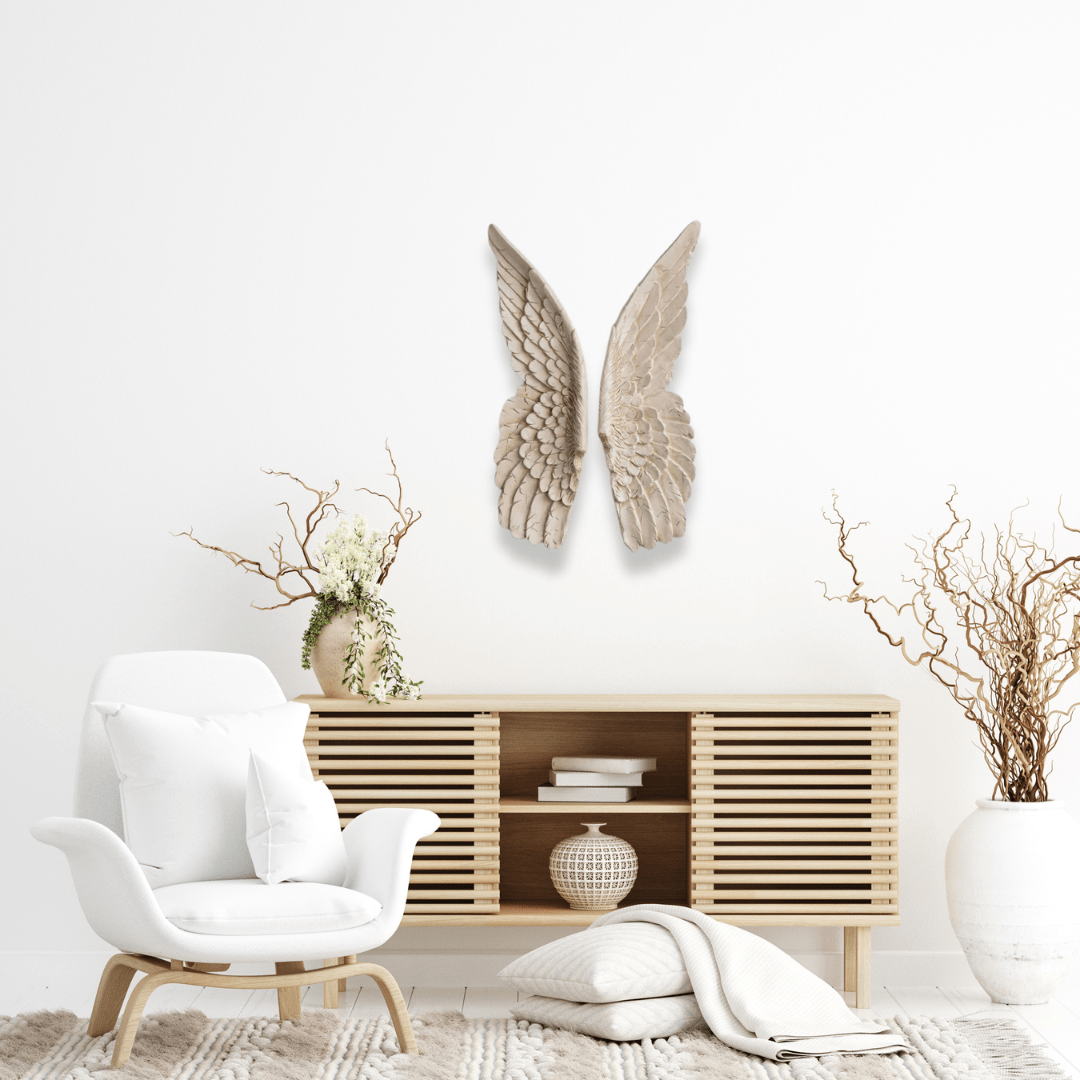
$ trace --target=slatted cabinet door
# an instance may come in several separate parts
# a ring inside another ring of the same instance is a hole
[[[690,715],[691,906],[719,917],[760,916],[762,922],[826,923],[846,926],[869,925],[876,921],[898,922],[897,717],[896,713],[745,715],[696,713]]]
[[[377,714],[344,711],[338,702],[332,711],[312,712],[305,738],[313,771],[333,792],[343,826],[368,809],[391,806],[429,809],[440,815],[443,824],[437,832],[419,841],[413,860],[405,914],[410,915],[468,915],[499,913],[499,716],[494,713],[451,714],[418,712]]]

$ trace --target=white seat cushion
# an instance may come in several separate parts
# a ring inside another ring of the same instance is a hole
[[[338,931],[364,925],[380,915],[383,906],[370,896],[351,889],[318,883],[302,882],[268,885],[257,879],[188,882],[154,889],[154,895],[166,919],[181,930],[208,935],[282,935]]]

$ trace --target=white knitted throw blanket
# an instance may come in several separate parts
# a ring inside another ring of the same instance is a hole
[[[861,1021],[847,1006],[839,993],[773,944],[741,928],[717,922],[705,914],[686,907],[644,904],[607,913],[590,924],[594,927],[624,922],[645,921],[667,928],[680,948],[701,1014],[716,1037],[733,1048],[777,1061],[839,1053],[852,1054],[889,1053],[911,1049],[896,1033],[879,1023]]]

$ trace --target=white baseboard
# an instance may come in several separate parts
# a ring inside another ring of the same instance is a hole
[[[496,973],[528,949],[515,952],[412,950],[375,950],[364,957],[388,968],[402,986],[448,987],[501,985]],[[961,952],[900,951],[878,950],[872,954],[872,985],[900,987],[973,987],[977,984]],[[17,981],[46,974],[51,977],[80,971],[92,990],[98,973],[112,952],[36,952],[0,951],[0,981]],[[791,952],[792,956],[831,985],[839,987],[842,981],[842,953],[838,951]],[[1070,994],[1080,994],[1080,966],[1079,962],[1059,989]],[[257,970],[253,965],[238,965],[234,970],[238,973],[247,968]]]
[[[402,985],[420,985],[438,987],[500,985],[496,974],[520,954],[514,953],[473,952],[469,953],[395,952],[377,951],[369,955],[372,960],[388,968]],[[879,986],[978,986],[961,952],[898,952],[880,951],[872,954],[872,984]],[[831,985],[842,986],[842,952],[799,952],[791,954],[802,964]]]

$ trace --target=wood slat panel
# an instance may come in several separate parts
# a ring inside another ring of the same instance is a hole
[[[492,822],[490,820],[477,822],[474,828],[470,829],[465,827],[467,823],[461,820],[453,820],[454,828],[441,829],[429,837],[422,838],[419,843],[421,847],[429,841],[441,843],[462,842],[472,843],[491,842],[496,842],[500,839],[498,829],[491,829]]]
[[[475,881],[498,882],[499,874],[485,874],[479,869],[462,860],[463,865],[469,867],[470,873],[466,874],[447,874],[445,869],[434,870],[429,863],[421,863],[423,870],[423,874],[410,874],[408,880],[410,885],[470,885]]]
[[[475,898],[494,900],[498,897],[498,888],[494,885],[488,888],[478,885],[471,888],[467,887],[456,889],[407,889],[407,900],[415,900],[423,902],[446,900],[465,900],[470,901]]]
[[[896,793],[891,778],[873,778],[875,787],[868,782],[859,787],[837,788],[816,788],[760,787],[744,788],[732,783],[730,788],[716,787],[717,794],[708,801],[760,799],[770,801],[815,799],[819,798],[832,800],[839,799],[861,800],[895,798]],[[758,784],[763,778],[755,776],[746,778],[748,783]]]
[[[375,773],[355,774],[350,778],[372,787],[408,785],[438,791],[437,785],[465,790],[483,790],[486,794],[489,789],[498,789],[499,783],[498,777],[493,775],[482,775],[476,771],[451,773],[409,774],[397,773],[381,774]]]
[[[712,717],[694,716],[694,739],[700,735],[707,736],[710,731],[717,730],[766,728],[771,730],[794,729],[836,730],[841,729],[895,729],[899,723],[888,716],[876,717],[832,717],[824,715],[820,717],[736,716]]]
[[[378,745],[374,744],[338,746],[318,745],[317,756],[333,766],[355,768],[357,755],[367,755],[367,764],[361,767],[374,769],[400,767],[389,763],[395,759],[407,761],[410,768],[423,767],[419,764],[423,759],[415,755],[426,753],[425,745],[391,743]],[[499,761],[499,754],[490,747],[479,747],[464,741],[460,744],[437,745],[438,756],[431,759],[430,768],[441,769],[455,766],[449,759],[461,759],[461,768],[467,768],[470,761],[482,761],[486,766]]]
[[[704,877],[709,877],[716,867],[721,866],[726,870],[754,870],[758,880],[764,880],[768,872],[784,865],[788,860],[764,857],[754,858],[705,858],[699,852],[692,862],[692,868],[703,872]],[[869,871],[873,880],[877,880],[878,867],[888,867],[887,863],[871,861],[864,858],[860,859],[815,858],[800,861],[800,866],[812,866],[816,872],[828,873],[834,871],[850,870]],[[894,869],[886,872],[895,874]]]
[[[415,849],[416,857],[460,855],[474,855],[485,854],[495,856],[500,848],[501,834],[493,839],[485,841],[439,843],[433,840],[424,843]]]
[[[869,796],[875,785],[886,790],[892,786],[893,777],[884,770],[878,775],[871,775],[868,768],[865,775],[786,774],[741,773],[734,775],[727,775],[719,771],[708,776],[697,774],[691,779],[690,799],[698,798],[735,797],[727,792],[744,797],[740,790],[743,785],[770,785],[776,798],[782,798],[785,794],[784,787],[793,786],[813,787],[817,782],[823,786],[844,784],[848,786],[848,793],[853,797],[860,795]]]
[[[897,874],[888,872],[868,875],[864,873],[854,874],[831,873],[819,869],[812,873],[800,873],[793,871],[781,873],[758,873],[754,874],[738,873],[700,872],[697,877],[698,883],[723,883],[738,884],[761,883],[809,884],[857,883],[864,884],[869,881],[875,884],[893,882],[897,880]],[[699,884],[699,890],[708,886]]]
[[[446,821],[446,815],[475,809],[485,804],[478,801],[446,802],[408,801],[395,798],[388,801],[360,801],[338,802],[338,812],[347,815],[346,821],[359,814],[371,809],[400,807],[407,808],[429,809],[441,815]],[[498,813],[498,800],[491,800],[492,813]],[[379,792],[385,796],[392,793]]]
[[[795,746],[782,744],[773,746],[757,743],[714,743],[714,753],[710,755],[694,753],[695,768],[698,762],[715,761],[717,751],[721,751],[725,761],[744,757],[751,758],[768,755],[770,761],[783,755],[789,755],[795,750],[801,751],[798,759],[801,764],[829,755],[848,757],[853,756],[866,760],[870,744],[842,746],[832,745],[813,745]],[[735,763],[740,767],[747,763],[739,761]]]
[[[426,903],[415,901],[407,901],[405,911],[406,919],[409,915],[436,914],[451,916],[463,916],[479,914],[487,912],[494,914],[499,913],[499,904],[496,900],[490,902],[475,900],[472,904],[460,903]]]
[[[501,874],[499,816],[500,718],[491,716],[433,716],[419,710],[415,715],[317,714],[311,717],[306,740],[313,772],[330,787],[344,820],[372,809],[387,806],[431,809],[442,816],[442,828],[417,844],[411,868],[405,913],[458,914],[498,911]]]
[[[409,758],[338,758],[321,753],[317,758],[321,766],[330,769],[344,769],[377,772],[381,770],[428,770],[439,773],[449,771],[467,773],[490,773],[498,764],[498,756],[489,754],[480,758],[472,754],[451,760],[436,758],[429,759]],[[364,753],[372,748],[364,746]],[[348,748],[350,753],[355,753],[354,749]]]
[[[834,890],[820,889],[804,890],[760,889],[748,890],[711,888],[706,885],[698,885],[695,890],[696,895],[703,897],[712,897],[718,901],[753,900],[832,900],[866,900],[872,896],[869,890],[838,889]],[[873,898],[895,898],[898,894],[896,889],[874,890]]]
[[[833,827],[856,828],[882,828],[897,824],[897,816],[884,814],[878,817],[824,817],[818,818],[789,816],[779,817],[726,817],[714,816],[715,829],[711,829],[695,821],[691,827],[696,831],[707,832],[734,828],[777,827],[791,826],[801,828],[813,827],[826,828]]]
[[[694,846],[699,847],[701,843],[713,838],[723,842],[751,841],[758,843],[770,841],[783,842],[789,841],[806,842],[820,840],[834,843],[847,840],[856,841],[868,841],[878,833],[868,831],[801,831],[794,829],[769,831],[745,830],[727,830],[718,828],[711,831],[695,828],[693,836]],[[883,829],[880,833],[883,838],[895,835],[895,829]]]
[[[847,717],[745,718],[691,716],[690,758],[691,838],[690,893],[692,906],[709,913],[846,913],[856,911],[893,912],[898,894],[897,840],[897,726],[894,717],[867,716],[851,727]]]
[[[814,844],[779,844],[772,846],[749,844],[721,844],[715,841],[706,843],[692,843],[693,854],[698,857],[707,852],[716,855],[770,855],[774,856],[805,855],[864,855],[871,856],[894,855],[898,852],[898,847],[894,844],[873,845],[852,843],[844,845]]]
[[[845,914],[882,915],[896,914],[899,910],[898,905],[892,904],[884,904],[872,910],[866,905],[843,903],[813,904],[805,902],[794,902],[790,904],[766,903],[723,903],[701,902],[694,898],[692,904],[695,909],[711,914],[774,914],[784,913],[789,915],[816,914],[841,915]]]
[[[319,780],[324,780],[336,799],[347,801],[351,799],[378,798],[384,802],[391,800],[389,806],[424,806],[430,802],[445,801],[449,799],[462,799],[455,809],[463,810],[479,801],[499,805],[499,788],[463,787],[376,787],[366,789],[358,787],[335,788],[325,774]]]
[[[346,730],[321,729],[321,720],[309,723],[308,738],[312,738],[314,732],[322,730],[324,739],[332,739],[336,742],[381,742],[404,742],[409,741],[427,744],[453,742],[473,743],[478,736],[475,728],[466,732],[456,731],[439,731],[432,734],[431,730],[423,731],[409,731],[397,730],[388,732],[368,731],[359,732]],[[356,753],[352,748],[347,752]]]
[[[734,761],[727,756],[727,750],[722,750],[714,759],[711,771],[728,772],[736,770],[773,771],[791,771],[802,772],[809,770],[849,770],[854,769],[869,770],[889,767],[887,761],[871,761],[869,752],[859,760],[844,758],[819,758],[811,756],[803,756],[787,758],[741,759]],[[705,772],[695,760],[691,781],[696,783],[696,778]]]
[[[706,747],[727,745],[731,742],[741,740],[751,740],[759,742],[801,742],[857,741],[864,742],[877,738],[878,727],[857,729],[838,728],[834,729],[805,729],[799,730],[786,728],[786,723],[773,720],[760,720],[757,726],[747,726],[743,731],[737,728],[727,729],[706,734],[700,728],[696,729],[691,745]],[[897,724],[883,725],[880,730],[887,732],[896,730]]]
[[[865,814],[872,806],[875,812],[880,809],[884,814],[895,810],[895,805],[876,802],[877,796],[872,797],[876,800],[871,803],[871,792],[848,803],[816,802],[791,802],[774,798],[757,803],[749,802],[731,802],[712,800],[716,804],[713,809],[705,812],[710,819],[720,814],[752,813],[791,814]],[[695,810],[694,817],[702,816],[703,811]]]

